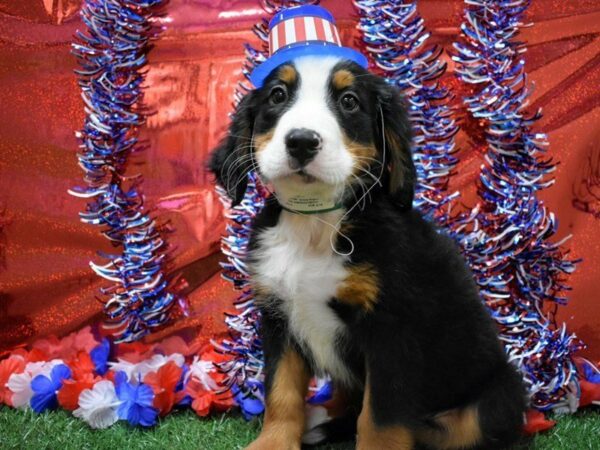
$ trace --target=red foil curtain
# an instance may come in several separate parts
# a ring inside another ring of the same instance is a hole
[[[82,0],[0,0],[0,352],[50,333],[62,334],[103,318],[97,296],[101,282],[87,264],[100,251],[112,251],[96,228],[79,223],[78,214],[85,202],[67,195],[67,189],[80,183],[82,174],[77,165],[74,132],[83,124],[83,107],[73,71],[77,65],[69,50],[74,31],[82,26],[77,13]],[[176,231],[167,237],[175,248],[174,271],[185,279],[192,313],[151,339],[177,332],[202,340],[225,331],[221,312],[231,308],[235,293],[218,275],[218,241],[224,227],[221,208],[205,168],[207,155],[226,128],[234,86],[240,78],[244,41],[256,41],[249,29],[263,14],[256,0],[171,0],[167,28],[151,54],[145,102],[157,113],[150,118],[145,133],[151,147],[135,159],[132,169],[144,173],[143,190],[156,215],[171,222]],[[523,31],[530,50],[526,55],[527,71],[536,88],[531,101],[531,110],[542,106],[545,115],[539,129],[549,134],[551,156],[561,162],[556,171],[556,184],[542,195],[559,219],[559,236],[574,235],[566,245],[572,249],[571,256],[584,259],[570,281],[573,289],[569,306],[562,308],[557,316],[590,346],[583,354],[600,358],[600,222],[600,92],[600,5],[597,0],[533,0],[528,17],[536,25]],[[463,1],[421,0],[418,5],[435,42],[449,51],[458,33]],[[482,159],[475,125],[467,122],[459,137],[461,163],[451,186],[461,190],[466,204],[474,202],[474,186]],[[334,12],[347,44],[355,37],[352,2],[327,0],[322,3]],[[448,75],[445,80],[459,97],[461,86]]]

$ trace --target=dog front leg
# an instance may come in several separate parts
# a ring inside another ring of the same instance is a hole
[[[258,438],[249,446],[247,450],[299,450],[301,446],[301,440],[305,425],[305,397],[307,392],[310,375],[305,363],[296,350],[287,347],[272,367],[266,367],[271,380],[267,384],[266,407],[263,428]],[[274,369],[272,376],[268,372]]]

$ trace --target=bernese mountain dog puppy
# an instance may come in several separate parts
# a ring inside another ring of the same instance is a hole
[[[305,425],[305,400],[311,375],[330,376],[337,392],[347,400],[344,416],[332,421],[352,421],[358,449],[410,449],[420,446],[437,449],[505,448],[519,437],[527,398],[521,378],[504,353],[495,326],[482,303],[472,275],[454,242],[412,208],[416,174],[411,155],[411,131],[400,94],[383,80],[351,62],[331,57],[304,57],[298,58],[275,69],[260,88],[248,93],[238,106],[228,134],[211,157],[210,167],[236,206],[244,197],[248,172],[253,170],[275,191],[254,223],[248,257],[251,281],[262,316],[260,329],[265,361],[266,410],[262,432],[249,449],[276,450],[300,449]],[[280,191],[288,197],[308,191],[335,199],[335,206],[315,213],[300,213],[278,198]],[[321,436],[325,436],[331,423],[322,425]]]

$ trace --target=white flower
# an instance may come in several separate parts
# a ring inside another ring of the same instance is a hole
[[[97,429],[106,428],[112,425],[118,420],[117,411],[120,402],[116,394],[114,386],[112,382],[108,380],[103,380],[96,383],[92,389],[86,389],[81,392],[78,402],[79,408],[74,411],[74,416],[80,418],[90,425],[90,427]]]
[[[201,382],[203,386],[206,390],[214,392],[219,388],[217,383],[209,374],[215,371],[214,365],[212,361],[204,360],[200,360],[198,356],[195,356],[188,372],[186,375],[185,383],[191,376]]]
[[[116,372],[121,371],[125,372],[128,380],[134,382],[138,380],[138,377],[143,379],[147,373],[159,371],[157,370],[169,361],[173,361],[180,367],[182,367],[185,361],[184,356],[178,353],[174,353],[167,357],[159,354],[155,354],[149,359],[140,362],[136,364],[120,359],[116,362],[109,363],[112,370]]]
[[[31,362],[27,364],[23,373],[11,375],[6,385],[13,393],[12,399],[11,399],[13,407],[25,409],[30,406],[30,401],[34,393],[31,388],[31,383],[32,379],[39,375],[49,376],[54,366],[64,363],[59,358],[48,362]]]
[[[121,371],[126,373],[128,381],[131,377],[131,376],[134,371],[136,367],[136,363],[131,363],[120,358],[118,358],[118,362],[109,362],[110,369],[116,372],[120,372]]]

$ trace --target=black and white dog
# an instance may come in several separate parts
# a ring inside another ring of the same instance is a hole
[[[330,375],[337,394],[348,402],[341,416],[311,432],[312,443],[325,438],[336,428],[356,431],[358,449],[410,449],[419,444],[438,449],[504,448],[519,437],[527,397],[520,377],[507,360],[492,322],[480,300],[473,277],[454,243],[411,209],[416,174],[411,157],[409,122],[399,94],[387,83],[352,62],[331,58],[303,57],[274,69],[261,88],[250,92],[239,105],[227,136],[211,157],[210,168],[236,204],[240,202],[246,189],[246,173],[255,169],[263,181],[273,187],[275,192],[254,224],[249,256],[251,279],[262,315],[261,332],[266,368],[266,411],[263,430],[250,449],[299,449],[305,426],[305,400],[310,375]],[[312,214],[298,213],[278,200],[280,191],[288,197],[318,190],[333,199],[336,207]]]

